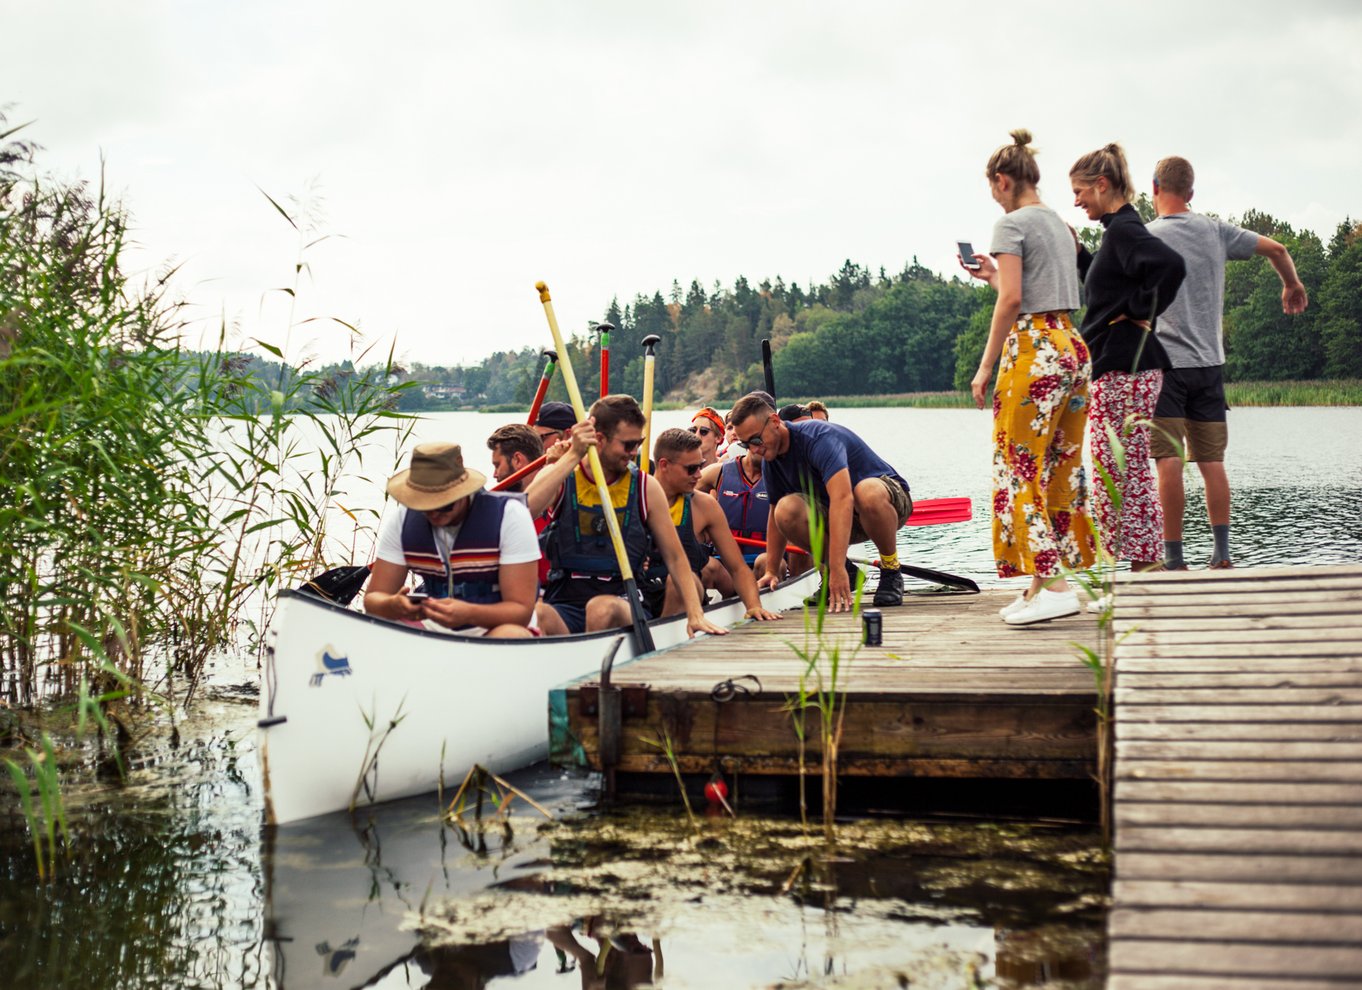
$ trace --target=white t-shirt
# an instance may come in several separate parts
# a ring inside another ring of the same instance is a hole
[[[502,564],[537,562],[541,557],[537,534],[527,508],[519,499],[509,499],[502,518],[500,538],[500,560]],[[406,561],[402,546],[401,535],[408,508],[393,501],[380,526],[376,556],[380,560],[405,567]],[[435,539],[445,553],[452,547],[461,527],[452,526],[435,528]]]

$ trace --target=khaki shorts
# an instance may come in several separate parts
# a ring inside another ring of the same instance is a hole
[[[1151,440],[1151,456],[1156,459],[1185,456],[1187,460],[1201,462],[1223,462],[1227,444],[1226,403],[1224,389],[1223,366],[1206,367],[1169,369],[1165,371],[1161,391],[1152,421]]]
[[[1200,462],[1224,462],[1228,440],[1227,422],[1223,421],[1215,422],[1159,417],[1152,418],[1150,453],[1156,459],[1179,457],[1185,452],[1187,461]]]
[[[914,510],[911,495],[892,476],[881,476],[878,480],[884,484],[897,516],[899,529],[903,526]],[[853,511],[853,516],[850,540],[852,544],[868,542],[869,538],[861,526],[859,515]],[[818,499],[817,504],[820,513],[826,521],[828,513],[828,504]]]

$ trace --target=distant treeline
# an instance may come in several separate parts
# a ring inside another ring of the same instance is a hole
[[[782,396],[856,396],[967,389],[986,338],[995,294],[960,278],[944,278],[914,261],[898,273],[874,272],[849,260],[825,283],[804,287],[778,278],[754,284],[740,275],[731,286],[673,283],[668,293],[640,294],[623,307],[614,299],[601,316],[615,328],[611,333],[610,390],[642,393],[643,337],[657,333],[656,395],[686,402],[736,397],[761,385],[760,340],[772,339],[777,386]],[[1327,242],[1254,209],[1234,222],[1287,244],[1311,299],[1307,313],[1289,318],[1281,313],[1279,278],[1264,258],[1230,264],[1226,284],[1227,379],[1235,382],[1362,378],[1362,226],[1347,219]],[[474,366],[447,368],[417,364],[395,370],[402,380],[427,383],[404,392],[400,403],[409,410],[529,403],[545,364],[538,348],[497,352]],[[589,328],[574,335],[569,346],[584,395],[598,390],[599,338]],[[1079,231],[1088,246],[1100,244],[1099,228]],[[1137,205],[1148,219],[1153,212],[1143,195]],[[561,381],[555,381],[550,397],[565,398]]]

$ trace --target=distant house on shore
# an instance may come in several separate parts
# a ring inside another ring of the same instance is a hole
[[[433,401],[462,402],[466,394],[466,388],[460,385],[438,384],[428,383],[423,386],[423,393],[426,399]]]

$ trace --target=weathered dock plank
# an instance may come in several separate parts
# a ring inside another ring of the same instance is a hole
[[[799,612],[776,623],[748,623],[722,638],[706,638],[619,666],[611,681],[626,693],[616,771],[626,774],[672,774],[662,746],[670,746],[682,773],[706,774],[716,769],[740,773],[795,776],[801,771],[801,742],[795,721],[799,697],[831,683],[830,649],[840,650],[837,693],[846,708],[836,762],[844,776],[1088,779],[1094,770],[1095,684],[1074,643],[1097,644],[1097,621],[1086,614],[1027,628],[1006,627],[996,613],[1015,593],[997,591],[976,595],[910,595],[901,608],[883,610],[883,646],[861,648],[861,622],[848,615],[828,615],[824,627],[824,651],[816,670],[799,657],[817,648],[817,639]],[[601,768],[596,678],[566,686],[552,698],[555,759]],[[821,758],[817,710],[806,709],[802,760],[807,772],[816,774]],[[730,680],[737,692],[721,701]]]
[[[1215,987],[1314,988],[1362,985],[1362,566],[1130,576],[1122,581],[1117,594],[1116,631],[1123,639],[1116,657],[1115,878],[1109,929],[1109,989],[1114,990]]]

